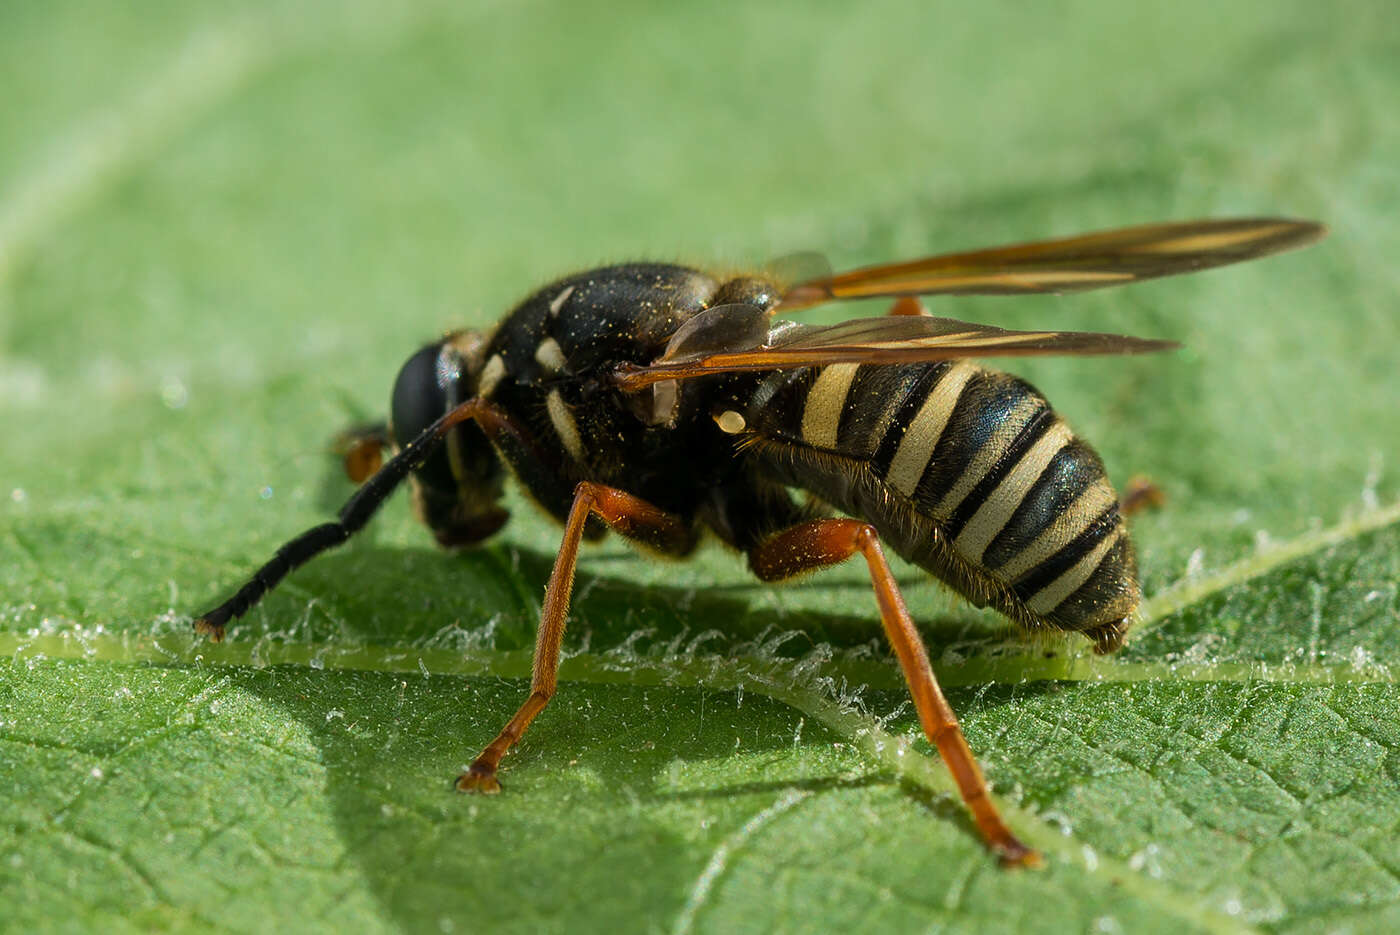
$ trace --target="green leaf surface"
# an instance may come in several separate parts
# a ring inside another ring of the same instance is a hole
[[[0,504],[0,927],[9,930],[671,931],[1380,931],[1400,927],[1400,493],[1399,320],[1400,24],[1387,2],[985,5],[380,3],[8,4],[0,19]],[[215,646],[192,638],[189,618],[224,596],[285,539],[331,514],[350,492],[326,444],[343,425],[380,414],[401,360],[444,327],[488,324],[539,282],[605,260],[645,257],[734,266],[813,248],[843,266],[1139,222],[1232,214],[1282,214],[1328,221],[1333,236],[1303,254],[1082,297],[943,301],[939,312],[1011,327],[1119,331],[1182,341],[1175,356],[1017,363],[1102,455],[1115,481],[1148,474],[1169,499],[1134,525],[1147,599],[1136,638],[1116,658],[1094,658],[1077,642],[1025,643],[905,565],[896,570],[1008,822],[1048,857],[1041,872],[998,870],[918,728],[879,627],[866,573],[853,563],[780,589],[757,584],[717,545],[684,564],[652,563],[614,541],[584,551],[559,694],[507,762],[500,798],[458,796],[449,781],[524,699],[540,597],[560,532],[515,494],[512,524],[485,549],[440,553],[398,497],[364,535],[299,571]]]

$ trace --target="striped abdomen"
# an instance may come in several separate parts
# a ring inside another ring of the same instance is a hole
[[[933,572],[975,603],[992,605],[1024,625],[1083,631],[1108,649],[1115,645],[1139,599],[1135,562],[1115,493],[1095,452],[1072,432],[1034,388],[1018,378],[965,361],[903,366],[841,364],[773,374],[762,380],[748,407],[748,426],[762,438],[753,450],[788,483],[809,489],[841,509],[868,520],[900,554]]]

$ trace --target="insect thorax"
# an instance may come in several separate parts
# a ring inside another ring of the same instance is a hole
[[[724,471],[731,447],[709,421],[697,418],[702,407],[694,402],[707,390],[700,385],[684,387],[685,418],[668,426],[650,425],[637,414],[639,402],[616,391],[607,380],[613,366],[622,361],[646,363],[660,355],[670,337],[688,318],[708,307],[720,283],[692,268],[663,264],[629,264],[589,271],[550,284],[522,302],[502,323],[487,348],[479,394],[509,412],[528,428],[536,444],[534,449],[505,442],[502,452],[523,484],[540,504],[560,519],[567,514],[574,486],[583,479],[619,487],[681,516],[694,513],[702,485]]]

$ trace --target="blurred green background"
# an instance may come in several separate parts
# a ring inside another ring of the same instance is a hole
[[[879,926],[888,930],[1373,930],[1400,922],[1400,737],[1392,662],[1400,651],[1396,510],[1400,109],[1400,26],[1388,2],[963,5],[874,3],[7,4],[0,18],[0,652],[1,883],[6,928],[512,930],[816,931]],[[1309,251],[1205,275],[1074,297],[941,300],[938,313],[1014,327],[1119,331],[1182,341],[1175,356],[1017,363],[1103,456],[1115,481],[1150,475],[1169,501],[1134,524],[1149,603],[1143,634],[1118,660],[1084,660],[1080,645],[1008,646],[1004,626],[900,568],[937,664],[1013,823],[1051,858],[1044,873],[1004,874],[982,850],[904,701],[861,568],[844,567],[786,589],[760,587],[718,547],[681,566],[645,562],[614,541],[584,554],[562,693],[508,764],[500,800],[452,796],[447,782],[523,698],[534,620],[559,531],[516,497],[514,522],[485,550],[441,554],[398,497],[360,540],[302,570],[215,648],[188,637],[189,616],[219,599],[284,539],[330,514],[349,493],[327,444],[344,424],[382,414],[397,366],[444,328],[489,324],[539,283],[600,261],[658,257],[732,268],[815,249],[840,267],[1140,222],[1235,214],[1278,214],[1326,220],[1333,235]]]

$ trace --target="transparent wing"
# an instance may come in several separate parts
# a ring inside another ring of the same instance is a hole
[[[762,344],[746,348],[669,355],[649,365],[622,364],[614,371],[613,380],[623,391],[634,392],[659,382],[741,371],[790,369],[846,362],[885,364],[904,364],[970,357],[1123,354],[1160,351],[1179,347],[1173,342],[1089,332],[1040,331],[1013,331],[945,318],[923,317],[884,317],[851,320],[830,326],[803,326],[786,323],[768,332]]]
[[[835,275],[818,276],[798,283],[788,290],[773,310],[787,312],[832,300],[924,294],[1010,294],[1081,291],[1211,268],[1305,246],[1323,236],[1327,229],[1319,223],[1277,218],[1245,218],[1154,224],[1098,232],[1074,237],[935,256],[907,262],[873,266]]]

